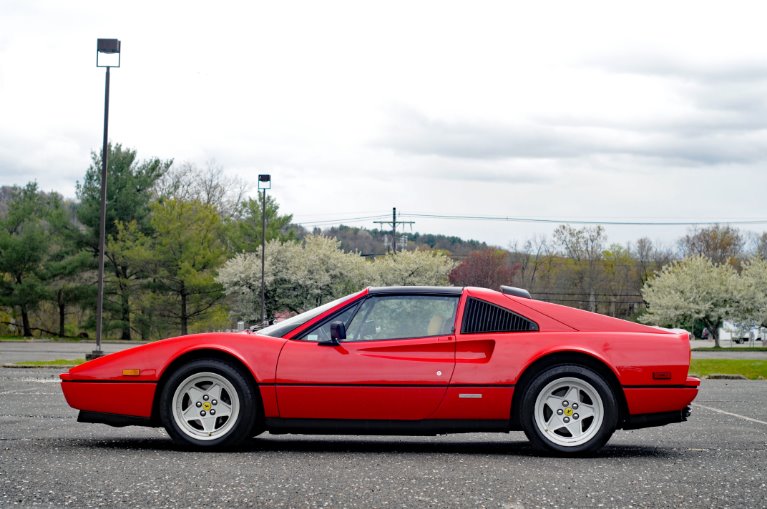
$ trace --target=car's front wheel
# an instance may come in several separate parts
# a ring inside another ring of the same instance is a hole
[[[257,398],[253,386],[239,368],[223,360],[211,359],[193,361],[179,368],[169,377],[162,390],[160,402],[160,417],[165,428],[173,440],[181,445],[208,448],[236,445],[249,436],[257,416]]]
[[[562,365],[546,369],[532,379],[523,396],[521,422],[527,437],[536,448],[551,452],[570,454],[594,452],[603,446],[610,438],[616,427],[618,419],[618,406],[614,393],[609,385],[599,374],[588,368],[576,365]]]

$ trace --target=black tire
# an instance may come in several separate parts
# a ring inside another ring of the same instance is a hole
[[[173,441],[184,446],[202,449],[210,449],[234,446],[249,438],[258,421],[258,393],[248,377],[240,368],[226,361],[215,359],[191,361],[174,371],[163,386],[160,398],[159,407],[161,421]]]
[[[561,365],[548,368],[537,374],[525,388],[521,404],[520,422],[527,437],[535,448],[542,451],[568,455],[590,453],[594,452],[603,447],[616,429],[619,413],[616,397],[612,389],[602,376],[590,369],[579,365]]]

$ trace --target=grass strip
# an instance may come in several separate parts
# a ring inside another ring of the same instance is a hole
[[[752,380],[767,379],[767,360],[739,359],[692,359],[690,370],[690,374],[694,376],[704,377],[715,374],[740,375]]]
[[[690,349],[693,351],[716,352],[762,352],[767,353],[767,347],[723,347],[719,348],[711,347],[694,347]]]
[[[72,366],[81,364],[85,362],[85,358],[81,358],[77,359],[60,359],[45,361],[25,361],[17,362],[16,365],[21,366],[32,366],[36,367],[53,366]]]

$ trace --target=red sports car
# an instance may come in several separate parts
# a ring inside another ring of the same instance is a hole
[[[183,445],[207,448],[233,445],[259,433],[380,434],[429,435],[459,432],[505,432],[522,429],[536,448],[561,453],[589,453],[603,447],[616,429],[633,429],[685,421],[701,381],[688,375],[690,348],[687,334],[674,333],[533,299],[523,290],[503,286],[501,292],[471,287],[370,287],[254,333],[207,333],[167,339],[98,358],[62,373],[62,388],[69,405],[80,410],[78,421],[122,426],[129,425],[164,426],[172,439]]]

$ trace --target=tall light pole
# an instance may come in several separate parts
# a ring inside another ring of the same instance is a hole
[[[266,326],[265,295],[265,255],[266,233],[266,190],[271,188],[271,178],[269,174],[259,174],[258,179],[258,189],[262,191],[262,242],[261,265],[261,327]]]
[[[108,127],[109,107],[110,67],[120,67],[120,58],[121,42],[117,39],[97,39],[97,67],[106,67],[104,120],[102,154],[102,161],[100,189],[100,212],[98,258],[98,288],[96,326],[96,348],[91,353],[86,355],[87,360],[102,356],[103,352],[101,348],[104,289],[104,262],[105,240],[107,181],[108,155]]]

